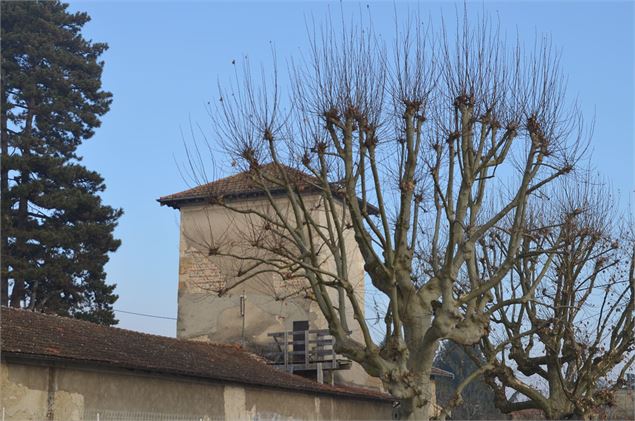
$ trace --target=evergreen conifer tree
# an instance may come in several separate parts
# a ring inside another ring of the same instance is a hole
[[[103,177],[80,164],[77,148],[84,140],[89,139],[100,124],[100,118],[109,110],[112,95],[101,88],[103,62],[98,59],[107,48],[106,44],[92,42],[83,38],[80,30],[91,18],[85,13],[72,13],[67,10],[68,5],[57,1],[1,2],[2,95],[1,132],[2,159],[1,164],[2,227],[1,234],[2,261],[1,270],[2,304],[82,318],[105,324],[116,324],[112,306],[118,296],[114,294],[115,285],[106,284],[104,268],[110,252],[114,252],[121,243],[112,235],[122,211],[103,204],[99,195],[105,188]]]

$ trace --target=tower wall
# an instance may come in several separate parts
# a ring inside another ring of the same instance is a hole
[[[265,348],[273,342],[268,333],[292,330],[294,321],[308,320],[310,329],[326,329],[327,324],[316,303],[300,294],[292,295],[307,286],[307,281],[300,278],[284,279],[272,273],[264,273],[234,286],[236,274],[246,265],[246,261],[216,255],[215,247],[246,257],[263,257],[262,252],[250,245],[261,230],[261,222],[252,216],[238,213],[217,205],[187,205],[180,208],[181,217],[177,337],[226,343],[240,343],[244,340],[246,346],[256,350]],[[349,266],[349,280],[353,283],[360,305],[364,307],[364,277],[363,260],[353,237],[353,229],[346,232],[346,244]],[[359,365],[353,363],[353,368],[336,372],[336,382],[372,386],[377,386],[376,380],[369,377]],[[234,201],[231,206],[241,209],[255,209],[261,212],[272,212],[269,203],[265,198]],[[354,338],[361,340],[361,332],[354,319],[350,303],[347,303],[348,322]],[[303,197],[308,207],[320,200],[318,195]],[[334,260],[326,255],[323,267],[328,270],[334,268]],[[281,197],[276,204],[288,212],[288,200]],[[246,296],[244,322],[241,314],[241,294]],[[324,211],[316,206],[315,217],[325,221]],[[233,286],[220,297],[216,290]],[[334,292],[332,299],[337,304],[337,298]]]

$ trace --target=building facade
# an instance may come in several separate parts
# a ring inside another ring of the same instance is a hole
[[[273,186],[266,192],[252,181],[248,173],[244,172],[233,176],[217,180],[185,191],[160,198],[159,203],[180,210],[179,275],[177,337],[224,343],[240,343],[256,352],[266,352],[275,346],[272,336],[275,332],[327,329],[327,324],[315,301],[307,298],[309,282],[299,277],[286,278],[283,274],[272,271],[262,273],[243,282],[237,276],[244,268],[246,262],[226,256],[216,256],[214,250],[219,247],[228,248],[246,256],[259,256],[260,251],[250,244],[262,229],[257,220],[249,211],[272,213],[271,200],[265,193],[273,195],[277,208],[287,212],[291,212],[285,193]],[[353,285],[360,304],[364,307],[365,295],[364,263],[353,235],[353,230],[348,230],[345,238],[348,266],[348,278]],[[338,370],[330,373],[335,383],[380,388],[380,381],[369,376],[357,363],[349,363],[346,370]],[[302,197],[306,206],[315,210],[312,215],[317,220],[325,220],[324,207],[320,203],[323,197],[308,188]],[[347,302],[347,313],[352,336],[361,340],[361,331],[354,321],[351,304]],[[333,269],[334,261],[326,255],[323,264],[326,270]],[[271,165],[262,169],[277,177],[280,169]],[[295,170],[284,167],[294,177],[309,177]],[[220,198],[232,208],[213,203]],[[338,302],[338,296],[332,296],[333,302]]]
[[[79,420],[116,421],[193,421],[287,419],[310,420],[360,419],[392,419],[393,398],[385,394],[364,389],[325,385],[274,369],[260,358],[238,347],[175,339],[97,325],[84,321],[3,307],[0,319],[2,340],[0,371],[0,403],[3,419],[7,421]]]

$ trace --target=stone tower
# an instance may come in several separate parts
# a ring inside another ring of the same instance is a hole
[[[269,333],[284,331],[327,328],[326,322],[315,302],[308,299],[300,292],[306,281],[299,279],[284,280],[272,273],[264,273],[248,280],[219,296],[217,291],[226,287],[228,274],[236,271],[237,262],[225,257],[210,256],[210,250],[222,243],[241,244],[236,239],[245,237],[250,216],[230,210],[220,205],[210,203],[210,196],[221,197],[235,209],[266,209],[270,202],[261,188],[255,187],[249,174],[244,172],[158,199],[159,203],[180,210],[180,234],[177,337],[225,343],[243,343],[251,349],[265,348],[273,343]],[[349,277],[363,303],[364,293],[364,276],[363,261],[351,232],[346,240],[349,253]],[[335,383],[378,387],[377,381],[366,374],[361,367],[353,363],[351,369],[335,372]],[[320,195],[308,191],[302,196],[305,203],[320,200]],[[288,201],[283,191],[272,192],[283,208]],[[360,337],[361,333],[355,324],[351,313],[349,324],[353,337]],[[250,253],[249,246],[243,243],[245,255]]]

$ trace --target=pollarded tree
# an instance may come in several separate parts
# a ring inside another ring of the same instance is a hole
[[[306,57],[290,65],[290,105],[285,112],[276,71],[255,81],[247,65],[232,87],[222,88],[214,120],[218,141],[209,150],[224,149],[237,167],[249,174],[250,186],[266,198],[267,207],[247,208],[210,190],[208,202],[243,216],[250,226],[242,226],[242,238],[213,238],[203,251],[211,258],[230,259],[237,263],[220,295],[267,271],[288,279],[302,276],[336,340],[336,350],[360,364],[371,375],[380,378],[387,390],[400,400],[400,417],[426,420],[431,396],[430,371],[439,342],[447,338],[459,344],[474,344],[487,334],[492,308],[492,291],[516,264],[524,233],[527,201],[547,184],[571,171],[580,151],[581,122],[575,109],[567,106],[557,57],[545,40],[533,51],[506,47],[499,34],[484,21],[471,28],[466,22],[453,38],[445,30],[438,33],[417,24],[399,32],[391,49],[382,43],[371,29],[334,29],[330,23],[312,31]],[[385,339],[376,342],[365,319],[363,301],[349,275],[353,251],[345,248],[351,236],[361,256],[365,274],[385,303]],[[510,217],[513,221],[505,250],[507,258],[485,278],[475,270],[481,255],[477,243]],[[193,154],[191,168],[199,168],[203,158]],[[457,279],[466,277],[465,289],[457,289]],[[357,338],[348,333],[354,328],[362,333]],[[251,253],[238,245],[241,241],[251,247]]]
[[[602,185],[594,185],[588,180],[562,185],[535,207],[529,226],[520,247],[520,253],[508,280],[495,288],[495,300],[499,302],[525,297],[518,304],[500,309],[492,315],[494,335],[482,339],[481,348],[488,360],[486,378],[496,392],[498,407],[505,412],[529,408],[541,409],[548,419],[590,418],[596,408],[611,404],[613,391],[622,386],[625,374],[635,361],[634,252],[632,238],[619,231],[620,219],[615,212],[610,193]],[[486,277],[506,254],[506,235],[502,234],[482,242],[483,247],[489,249],[481,263],[481,269]],[[508,398],[510,388],[520,398],[513,401]],[[543,249],[552,250],[547,253],[535,253]],[[532,334],[519,335],[524,331]]]
[[[2,243],[1,292],[2,304],[79,317],[106,324],[116,323],[112,306],[117,297],[113,292],[115,287],[105,282],[104,266],[108,260],[108,253],[116,250],[121,242],[113,238],[113,230],[122,211],[103,204],[99,195],[105,188],[102,176],[80,165],[81,158],[76,153],[78,146],[93,135],[102,115],[108,111],[112,95],[101,88],[102,63],[99,58],[108,46],[102,43],[92,43],[81,36],[81,28],[91,19],[86,13],[68,13],[66,4],[57,1],[35,2],[2,2],[2,107],[1,122],[2,168]]]

